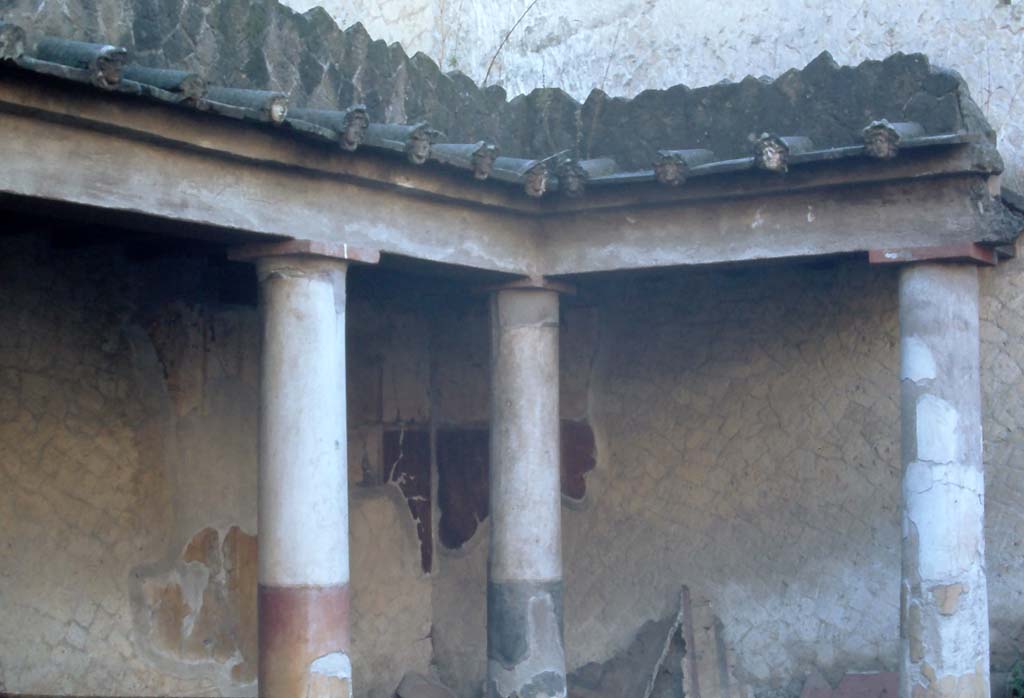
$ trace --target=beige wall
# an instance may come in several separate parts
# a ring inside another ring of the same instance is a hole
[[[725,635],[741,656],[740,672],[754,683],[782,684],[813,665],[833,675],[848,668],[895,668],[898,536],[895,283],[891,275],[847,268],[841,274],[762,271],[733,288],[727,276],[694,274],[629,305],[617,299],[601,309],[601,350],[589,396],[590,415],[603,448],[589,508],[566,516],[568,648],[570,664],[608,656],[623,647],[641,618],[665,612],[680,582],[709,594],[725,622]],[[468,0],[353,2],[285,0],[299,11],[321,4],[344,26],[360,20],[374,37],[398,41],[482,82],[506,32],[522,16],[488,76],[516,95],[540,86],[559,86],[582,100],[594,87],[622,96],[682,82],[694,86],[751,75],[777,76],[827,50],[843,65],[899,52],[924,51],[936,64],[960,71],[996,131],[1007,168],[1003,184],[1024,190],[1024,5],[1016,0],[967,3],[948,0],[867,3],[782,1],[717,5],[691,0],[485,3]],[[1020,262],[984,272],[983,348],[989,502],[989,559],[995,668],[1003,671],[1016,656],[1021,615],[1013,608],[1023,580],[1015,546],[1020,542],[1019,496],[1024,493],[1022,419]],[[482,641],[484,534],[479,533],[461,557],[447,560],[434,587],[435,650],[448,677],[466,690],[483,676],[483,660],[468,649]],[[655,323],[651,308],[673,319]],[[474,579],[475,596],[466,594],[466,579]]]
[[[120,296],[133,288],[103,251],[66,256],[53,266],[42,263],[50,254],[47,246],[27,238],[2,241],[0,299],[0,369],[4,378],[0,410],[0,518],[0,548],[4,553],[0,584],[0,683],[10,691],[105,693],[114,685],[128,692],[200,693],[211,689],[202,678],[181,678],[158,672],[136,650],[130,598],[133,568],[142,561],[162,556],[173,538],[172,490],[175,475],[165,457],[162,434],[167,408],[160,386],[160,373],[151,349],[137,346],[132,335],[121,331],[126,307]]]
[[[569,668],[622,652],[644,621],[669,614],[682,584],[710,600],[736,662],[735,676],[751,688],[796,693],[810,670],[834,678],[845,671],[895,668],[899,568],[896,284],[894,271],[852,262],[667,272],[583,283],[578,297],[565,302],[562,354],[563,418],[588,419],[597,434],[598,468],[587,477],[587,497],[565,508],[566,623]],[[117,248],[56,249],[28,235],[3,242],[2,324],[0,422],[0,544],[6,555],[0,578],[0,682],[11,692],[170,695],[252,695],[257,321],[254,307],[223,302],[204,280],[224,273],[186,260],[128,261]],[[372,446],[379,430],[487,421],[487,307],[480,295],[427,281],[403,289],[391,278],[350,299],[354,655],[360,695],[387,698],[404,671],[435,669],[465,697],[475,696],[484,674],[486,521],[460,551],[435,550],[432,576],[423,573],[414,520],[397,486],[371,484],[363,471],[380,472],[382,454]],[[983,272],[982,330],[989,499],[987,525],[994,665],[1003,672],[1017,656],[1024,577],[1021,560],[1024,424],[1024,287],[1020,260]]]
[[[833,678],[846,670],[895,668],[899,565],[895,278],[892,272],[848,264],[669,273],[587,284],[566,310],[563,338],[563,417],[590,420],[598,440],[598,469],[588,477],[588,499],[565,510],[566,624],[570,668],[621,652],[644,620],[668,613],[682,583],[711,600],[737,661],[736,675],[751,686],[794,692],[812,668]],[[253,306],[221,302],[203,284],[201,262],[129,262],[117,248],[52,249],[38,237],[46,227],[0,242],[0,545],[0,692],[252,696],[256,393],[258,322]],[[999,135],[1011,185],[1024,189],[1024,95],[1024,7],[1018,2],[803,3],[784,0],[759,10],[740,2],[707,13],[705,3],[661,1],[552,4],[539,0],[513,35],[491,74],[514,93],[555,84],[582,98],[595,85],[617,95],[684,82],[697,86],[750,73],[776,75],[829,49],[841,64],[916,49],[963,73]],[[487,524],[458,552],[435,550],[433,576],[423,574],[413,518],[397,486],[352,487],[354,656],[359,695],[387,698],[406,669],[427,670],[429,663],[466,698],[477,692],[484,673],[484,582]],[[374,442],[383,426],[485,422],[487,406],[487,321],[485,304],[388,295],[353,300],[350,314],[352,478],[361,483],[363,463],[381,464]],[[1020,651],[1024,475],[1024,261],[983,272],[982,348],[988,502],[988,558],[994,666],[1004,672]],[[527,6],[460,0],[324,3],[342,24],[363,20],[374,37],[399,40],[481,80],[498,41]],[[181,280],[152,290],[153,277]]]
[[[570,669],[623,652],[642,623],[672,613],[682,584],[709,601],[722,622],[724,640],[736,658],[735,678],[754,692],[777,688],[780,696],[797,695],[807,674],[818,671],[834,682],[845,672],[898,669],[899,505],[898,325],[895,271],[852,261],[728,271],[679,271],[584,286],[580,298],[564,312],[563,377],[569,411],[574,410],[573,386],[590,386],[583,404],[598,437],[598,468],[588,479],[588,501],[565,511],[566,644]],[[988,500],[987,535],[994,668],[1003,673],[1019,655],[1018,634],[1024,619],[1017,600],[1024,589],[1024,564],[1021,560],[1024,435],[1024,352],[1013,338],[1024,333],[1023,263],[1016,261],[983,273],[982,342]],[[484,527],[458,556],[445,556],[433,588],[435,652],[444,678],[471,697],[486,667],[478,647],[484,642],[486,534]],[[470,358],[466,352],[448,357],[454,363]]]
[[[50,225],[33,225],[21,236],[0,240],[0,461],[0,691],[42,694],[149,695],[255,695],[256,426],[259,329],[256,307],[222,302],[208,280],[223,277],[223,268],[209,268],[201,259],[128,260],[119,246],[89,246],[61,251],[47,243]],[[430,581],[420,568],[419,547],[406,503],[395,486],[360,487],[362,472],[353,472],[352,519],[353,661],[361,680],[360,695],[387,698],[407,669],[425,670],[430,660]],[[408,322],[408,311],[394,310],[370,326],[365,301],[356,300],[351,314],[358,340],[370,333],[378,350],[397,345],[393,327]],[[378,373],[380,352],[354,352],[352,370]],[[353,412],[356,424],[382,420],[380,410]]]

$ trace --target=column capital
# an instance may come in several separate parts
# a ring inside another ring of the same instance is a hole
[[[994,266],[998,263],[999,255],[995,248],[983,246],[976,243],[961,243],[940,246],[874,249],[869,251],[869,263],[874,264],[904,264],[920,262],[955,262],[972,263],[977,265]]]
[[[483,286],[478,290],[489,293],[507,290],[523,290],[552,291],[564,295],[575,295],[577,291],[574,285],[542,276],[528,276],[498,284]]]
[[[254,262],[261,259],[277,257],[311,257],[374,264],[378,263],[380,258],[380,250],[353,246],[343,242],[300,239],[291,239],[282,241],[248,243],[229,249],[228,258],[233,261]]]

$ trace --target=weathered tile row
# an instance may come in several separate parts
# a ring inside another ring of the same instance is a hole
[[[365,105],[352,105],[343,110],[294,108],[285,93],[211,85],[198,73],[133,64],[126,48],[44,36],[30,51],[23,28],[11,23],[0,23],[0,62],[12,63],[22,69],[89,85],[104,90],[143,97],[233,118],[284,127],[297,135],[337,144],[342,150],[352,152],[361,147],[403,157],[414,165],[434,164],[469,172],[477,180],[493,179],[520,187],[527,196],[537,198],[554,191],[573,198],[584,195],[588,187],[619,186],[650,181],[678,187],[692,178],[755,170],[785,174],[789,168],[809,163],[848,158],[893,159],[904,149],[948,146],[977,141],[980,135],[966,131],[928,133],[919,122],[872,120],[863,130],[861,143],[818,148],[808,136],[766,132],[754,139],[748,157],[723,157],[706,148],[668,148],[660,150],[649,168],[635,169],[620,166],[615,157],[577,158],[567,149],[542,158],[502,156],[497,145],[485,139],[472,143],[448,143],[444,134],[423,121],[407,124],[372,122]]]

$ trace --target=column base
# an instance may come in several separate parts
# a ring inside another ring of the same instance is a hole
[[[258,586],[259,617],[259,695],[263,698],[352,698],[352,671],[348,652],[349,642],[348,631],[349,587],[345,585],[290,587]]]
[[[563,585],[561,580],[517,580],[488,583],[488,698],[563,698],[567,695],[563,641]]]

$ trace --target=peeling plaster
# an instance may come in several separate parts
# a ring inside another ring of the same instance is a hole
[[[345,653],[335,652],[317,658],[309,665],[309,679],[306,698],[352,698],[352,670],[349,658]]]
[[[899,563],[891,544],[898,535],[898,477],[892,466],[899,431],[892,386],[899,375],[893,277],[884,271],[846,263],[823,271],[790,266],[744,274],[670,274],[668,283],[613,288],[613,301],[601,301],[602,342],[595,381],[586,390],[602,445],[600,490],[588,488],[589,507],[564,513],[568,585],[568,621],[570,666],[613,656],[635,630],[629,619],[660,616],[665,594],[682,578],[731,581],[713,588],[725,643],[736,651],[738,672],[751,684],[779,687],[814,664],[827,674],[851,666],[894,667]],[[133,569],[173,548],[176,558],[191,535],[209,523],[223,537],[226,522],[202,520],[203,511],[255,521],[255,508],[222,496],[223,482],[243,476],[254,460],[224,432],[225,449],[190,455],[193,471],[216,462],[224,471],[211,486],[180,502],[183,535],[164,508],[175,490],[163,480],[159,436],[165,423],[145,425],[154,408],[136,392],[142,384],[164,385],[160,366],[119,343],[123,289],[103,290],[130,277],[133,267],[104,254],[57,262],[5,239],[0,317],[14,331],[0,335],[0,440],[8,457],[0,463],[0,499],[22,514],[0,533],[11,551],[0,577],[5,604],[0,641],[6,691],[44,694],[111,691],[134,695],[193,695],[247,692],[151,662],[135,637],[126,589]],[[444,556],[440,578],[424,584],[418,575],[419,555],[405,503],[390,489],[387,498],[357,491],[353,503],[354,617],[352,660],[366,695],[386,696],[408,666],[428,667],[433,644],[438,667],[463,696],[479,690],[485,659],[475,659],[483,643],[483,544],[461,557]],[[987,522],[994,666],[1006,668],[1015,655],[1014,636],[1020,625],[1022,482],[1020,470],[1024,310],[1024,259],[984,272],[981,326],[989,518]],[[218,389],[209,384],[195,414],[210,424],[228,424],[229,406],[217,398],[250,371],[242,357],[259,342],[246,333],[243,309],[222,315],[237,321],[238,350],[189,354],[182,369],[223,373]],[[443,385],[469,414],[485,412],[471,400],[487,388],[471,355],[453,353],[459,372]],[[564,354],[565,383],[580,372],[579,359],[592,351]],[[448,338],[449,344],[472,343],[476,317]],[[402,339],[373,337],[365,348],[385,353]],[[970,580],[950,580],[970,587],[958,600],[961,615],[976,592]],[[444,644],[473,648],[456,663]],[[255,433],[243,420],[234,429],[241,443]],[[935,481],[955,482],[933,464]]]
[[[340,652],[335,652],[319,657],[310,664],[310,672],[347,679],[352,679],[352,669],[350,660],[347,654]]]
[[[473,538],[479,526],[489,516],[489,475],[490,471],[489,430],[475,425],[462,427],[450,426],[437,431],[437,443],[439,534],[440,541],[447,550],[459,550]],[[588,422],[563,419],[560,424],[560,485],[564,504],[578,504],[584,502],[587,496],[588,477],[596,466],[596,449],[594,432]]]
[[[903,458],[916,454],[917,460],[905,460],[903,499],[904,572],[907,644],[904,649],[901,693],[913,696],[988,696],[989,668],[989,619],[984,548],[984,459],[981,450],[981,429],[978,340],[979,336],[978,277],[973,267],[921,263],[900,270],[900,319],[904,357],[915,354],[914,340],[923,333],[935,354],[934,362],[943,368],[925,385],[906,379],[901,384],[902,405],[914,408],[912,431],[904,433]]]
[[[959,605],[961,595],[967,592],[967,586],[962,583],[957,583],[953,584],[933,586],[930,590],[942,615],[950,616],[955,614]]]
[[[513,666],[507,667],[501,662],[493,659],[489,661],[493,693],[489,693],[490,698],[511,698],[518,696],[525,698],[566,698],[566,686],[564,673],[565,661],[557,612],[549,595],[542,594],[529,599],[527,613],[526,656]],[[552,675],[556,678],[549,682],[542,677]]]
[[[397,430],[386,430],[383,435],[382,456],[387,471],[385,475],[386,480],[398,488],[406,501],[415,526],[420,545],[421,568],[427,575],[432,571],[434,550],[432,521],[433,503],[431,488],[431,454],[430,433],[422,430],[412,430],[402,427]]]
[[[979,504],[977,495],[969,492],[964,492],[962,488],[944,483],[934,483],[929,494],[920,501],[915,497],[907,505],[906,516],[916,525],[919,535],[919,567],[922,580],[946,580],[950,574],[963,574],[979,563],[979,553],[982,549],[982,520],[978,514]]]
[[[954,462],[962,457],[958,431],[959,415],[955,407],[943,399],[931,394],[925,394],[918,397],[916,410],[917,459],[937,464]]]
[[[214,678],[225,685],[251,685],[256,679],[256,539],[235,527],[222,533],[209,527],[195,534],[176,561],[139,566],[132,575],[137,585],[132,594],[137,637],[143,650],[151,655],[158,665],[181,671],[192,670]]]
[[[909,492],[920,493],[924,492],[931,488],[933,484],[933,476],[932,467],[930,464],[914,461],[906,466],[904,476],[904,489]]]
[[[910,336],[901,343],[901,379],[916,382],[934,379],[936,375],[935,360],[927,343],[922,338]]]

